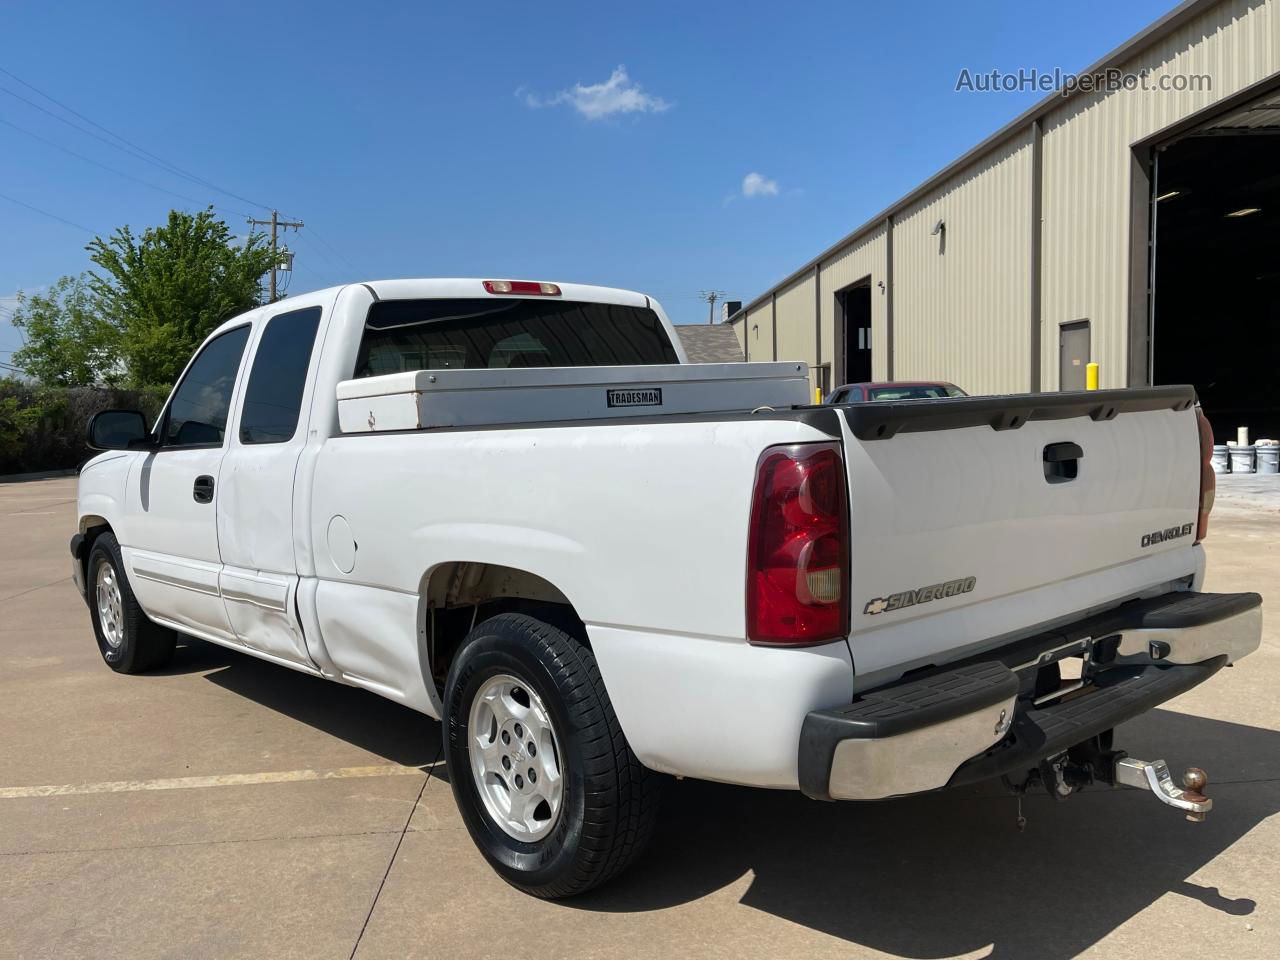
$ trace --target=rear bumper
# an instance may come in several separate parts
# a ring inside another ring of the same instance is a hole
[[[1256,650],[1261,640],[1261,597],[1256,594],[1208,594],[1181,592],[1131,603],[1062,628],[865,693],[846,706],[809,712],[802,727],[798,758],[799,788],[814,799],[871,800],[927,791],[1025,770],[1168,700],[1206,680],[1224,666]],[[1037,674],[1068,656],[1090,656],[1094,667],[1088,684],[1049,701],[1037,692]]]

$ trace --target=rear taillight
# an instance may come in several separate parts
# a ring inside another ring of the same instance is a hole
[[[482,285],[486,291],[493,294],[553,296],[561,296],[561,290],[555,283],[511,280],[485,280]]]
[[[766,449],[758,464],[748,543],[746,614],[748,641],[759,645],[815,645],[847,636],[849,617],[848,583],[849,579],[848,506],[844,466],[837,444],[792,444]]]
[[[1216,476],[1212,467],[1213,444],[1213,433],[1210,423],[1200,407],[1196,406],[1200,451],[1200,480],[1199,503],[1196,537],[1197,544],[1207,536],[1209,515],[1214,503],[1216,488]]]

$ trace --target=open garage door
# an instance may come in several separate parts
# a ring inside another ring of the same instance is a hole
[[[1280,210],[1280,91],[1212,120],[1157,151],[1152,179],[1153,283],[1151,306],[1151,370],[1153,383],[1194,383],[1220,443],[1235,436],[1237,426],[1249,426],[1253,438],[1280,437]]]
[[[869,276],[857,283],[835,292],[837,310],[837,348],[836,385],[871,381],[873,377],[872,352],[871,280]]]

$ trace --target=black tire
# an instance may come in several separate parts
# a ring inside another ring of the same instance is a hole
[[[578,895],[608,881],[636,859],[654,832],[661,778],[638,763],[620,728],[591,649],[564,631],[525,614],[505,613],[482,622],[473,629],[451,665],[445,687],[448,770],[453,794],[473,840],[499,876],[523,891],[546,900]],[[563,787],[560,813],[550,833],[534,842],[519,841],[500,826],[486,808],[471,768],[469,726],[472,702],[487,681],[503,673],[517,679],[536,693],[549,713],[556,732]]]
[[[174,632],[151,621],[139,606],[129,583],[119,546],[113,534],[105,532],[95,540],[88,559],[86,582],[88,602],[97,643],[104,662],[119,673],[138,673],[167,664],[173,657],[176,639]],[[113,632],[119,642],[112,643],[103,625],[98,598],[98,573],[108,563],[119,589],[117,630]]]

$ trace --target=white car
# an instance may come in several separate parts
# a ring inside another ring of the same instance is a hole
[[[221,325],[196,353],[153,426],[131,411],[98,414],[89,427],[98,455],[81,471],[73,566],[106,664],[137,673],[170,659],[179,632],[379,694],[442,720],[453,791],[479,849],[504,879],[539,897],[571,896],[607,880],[634,859],[654,827],[661,773],[803,792],[820,800],[875,800],[1005,775],[1016,791],[1038,782],[1061,796],[1088,782],[1142,786],[1197,818],[1209,808],[1198,776],[1175,788],[1163,764],[1129,759],[1110,745],[1113,727],[1199,683],[1259,646],[1262,614],[1257,594],[1205,595],[1203,539],[1214,488],[1209,446],[1190,387],[813,406],[804,363],[689,365],[660,306],[642,294],[588,286],[501,280],[407,280],[349,284],[262,307]]]

